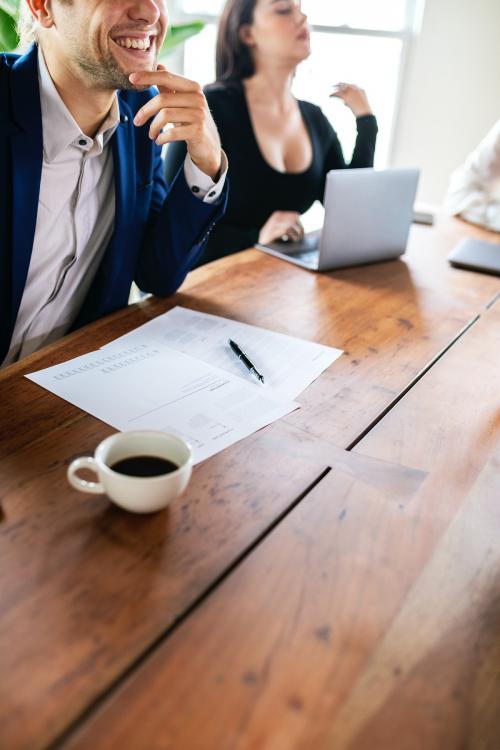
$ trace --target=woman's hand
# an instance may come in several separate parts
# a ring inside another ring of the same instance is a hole
[[[330,96],[339,98],[344,101],[344,104],[351,109],[355,117],[359,117],[373,114],[365,91],[356,85],[345,83],[339,83],[334,86],[334,89]]]
[[[300,214],[292,211],[274,211],[271,215],[262,228],[259,235],[259,244],[268,244],[276,240],[291,241],[298,241],[302,239],[304,235],[304,230],[300,220]]]
[[[193,162],[206,174],[216,181],[221,167],[222,155],[219,135],[202,89],[198,83],[169,72],[160,63],[156,71],[145,71],[134,73],[129,76],[131,83],[138,87],[157,86],[159,91],[158,95],[149,100],[137,113],[134,119],[134,125],[141,126],[152,119],[149,131],[150,138],[160,145],[182,140],[186,142],[188,151]],[[173,124],[171,128],[163,130],[168,124]]]

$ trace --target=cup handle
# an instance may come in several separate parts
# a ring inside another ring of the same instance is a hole
[[[95,494],[104,494],[105,490],[102,484],[98,482],[91,482],[84,480],[77,476],[77,473],[80,469],[85,468],[89,469],[98,475],[97,463],[93,457],[82,457],[74,460],[67,469],[67,478],[72,487],[80,491]]]

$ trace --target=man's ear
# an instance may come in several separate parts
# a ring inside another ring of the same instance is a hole
[[[54,24],[52,13],[52,0],[26,0],[30,11],[33,16],[38,22],[41,27],[46,28],[51,28]]]
[[[239,38],[246,46],[250,47],[254,47],[254,41],[251,24],[245,24],[240,27],[239,32]]]

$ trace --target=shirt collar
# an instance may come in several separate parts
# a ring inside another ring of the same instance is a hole
[[[38,60],[38,69],[43,132],[43,144],[45,159],[49,162],[54,161],[63,151],[72,146],[92,155],[100,153],[107,144],[115,131],[120,121],[120,116],[117,96],[115,95],[112,106],[94,138],[90,138],[83,133],[62,100],[53,82],[47,67],[42,51],[39,45]]]

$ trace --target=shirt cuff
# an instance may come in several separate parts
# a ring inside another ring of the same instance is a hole
[[[204,202],[210,204],[215,203],[220,196],[224,187],[228,169],[228,160],[223,150],[222,155],[220,177],[216,183],[207,175],[194,164],[189,154],[187,154],[184,163],[184,175],[189,188],[193,194]]]

